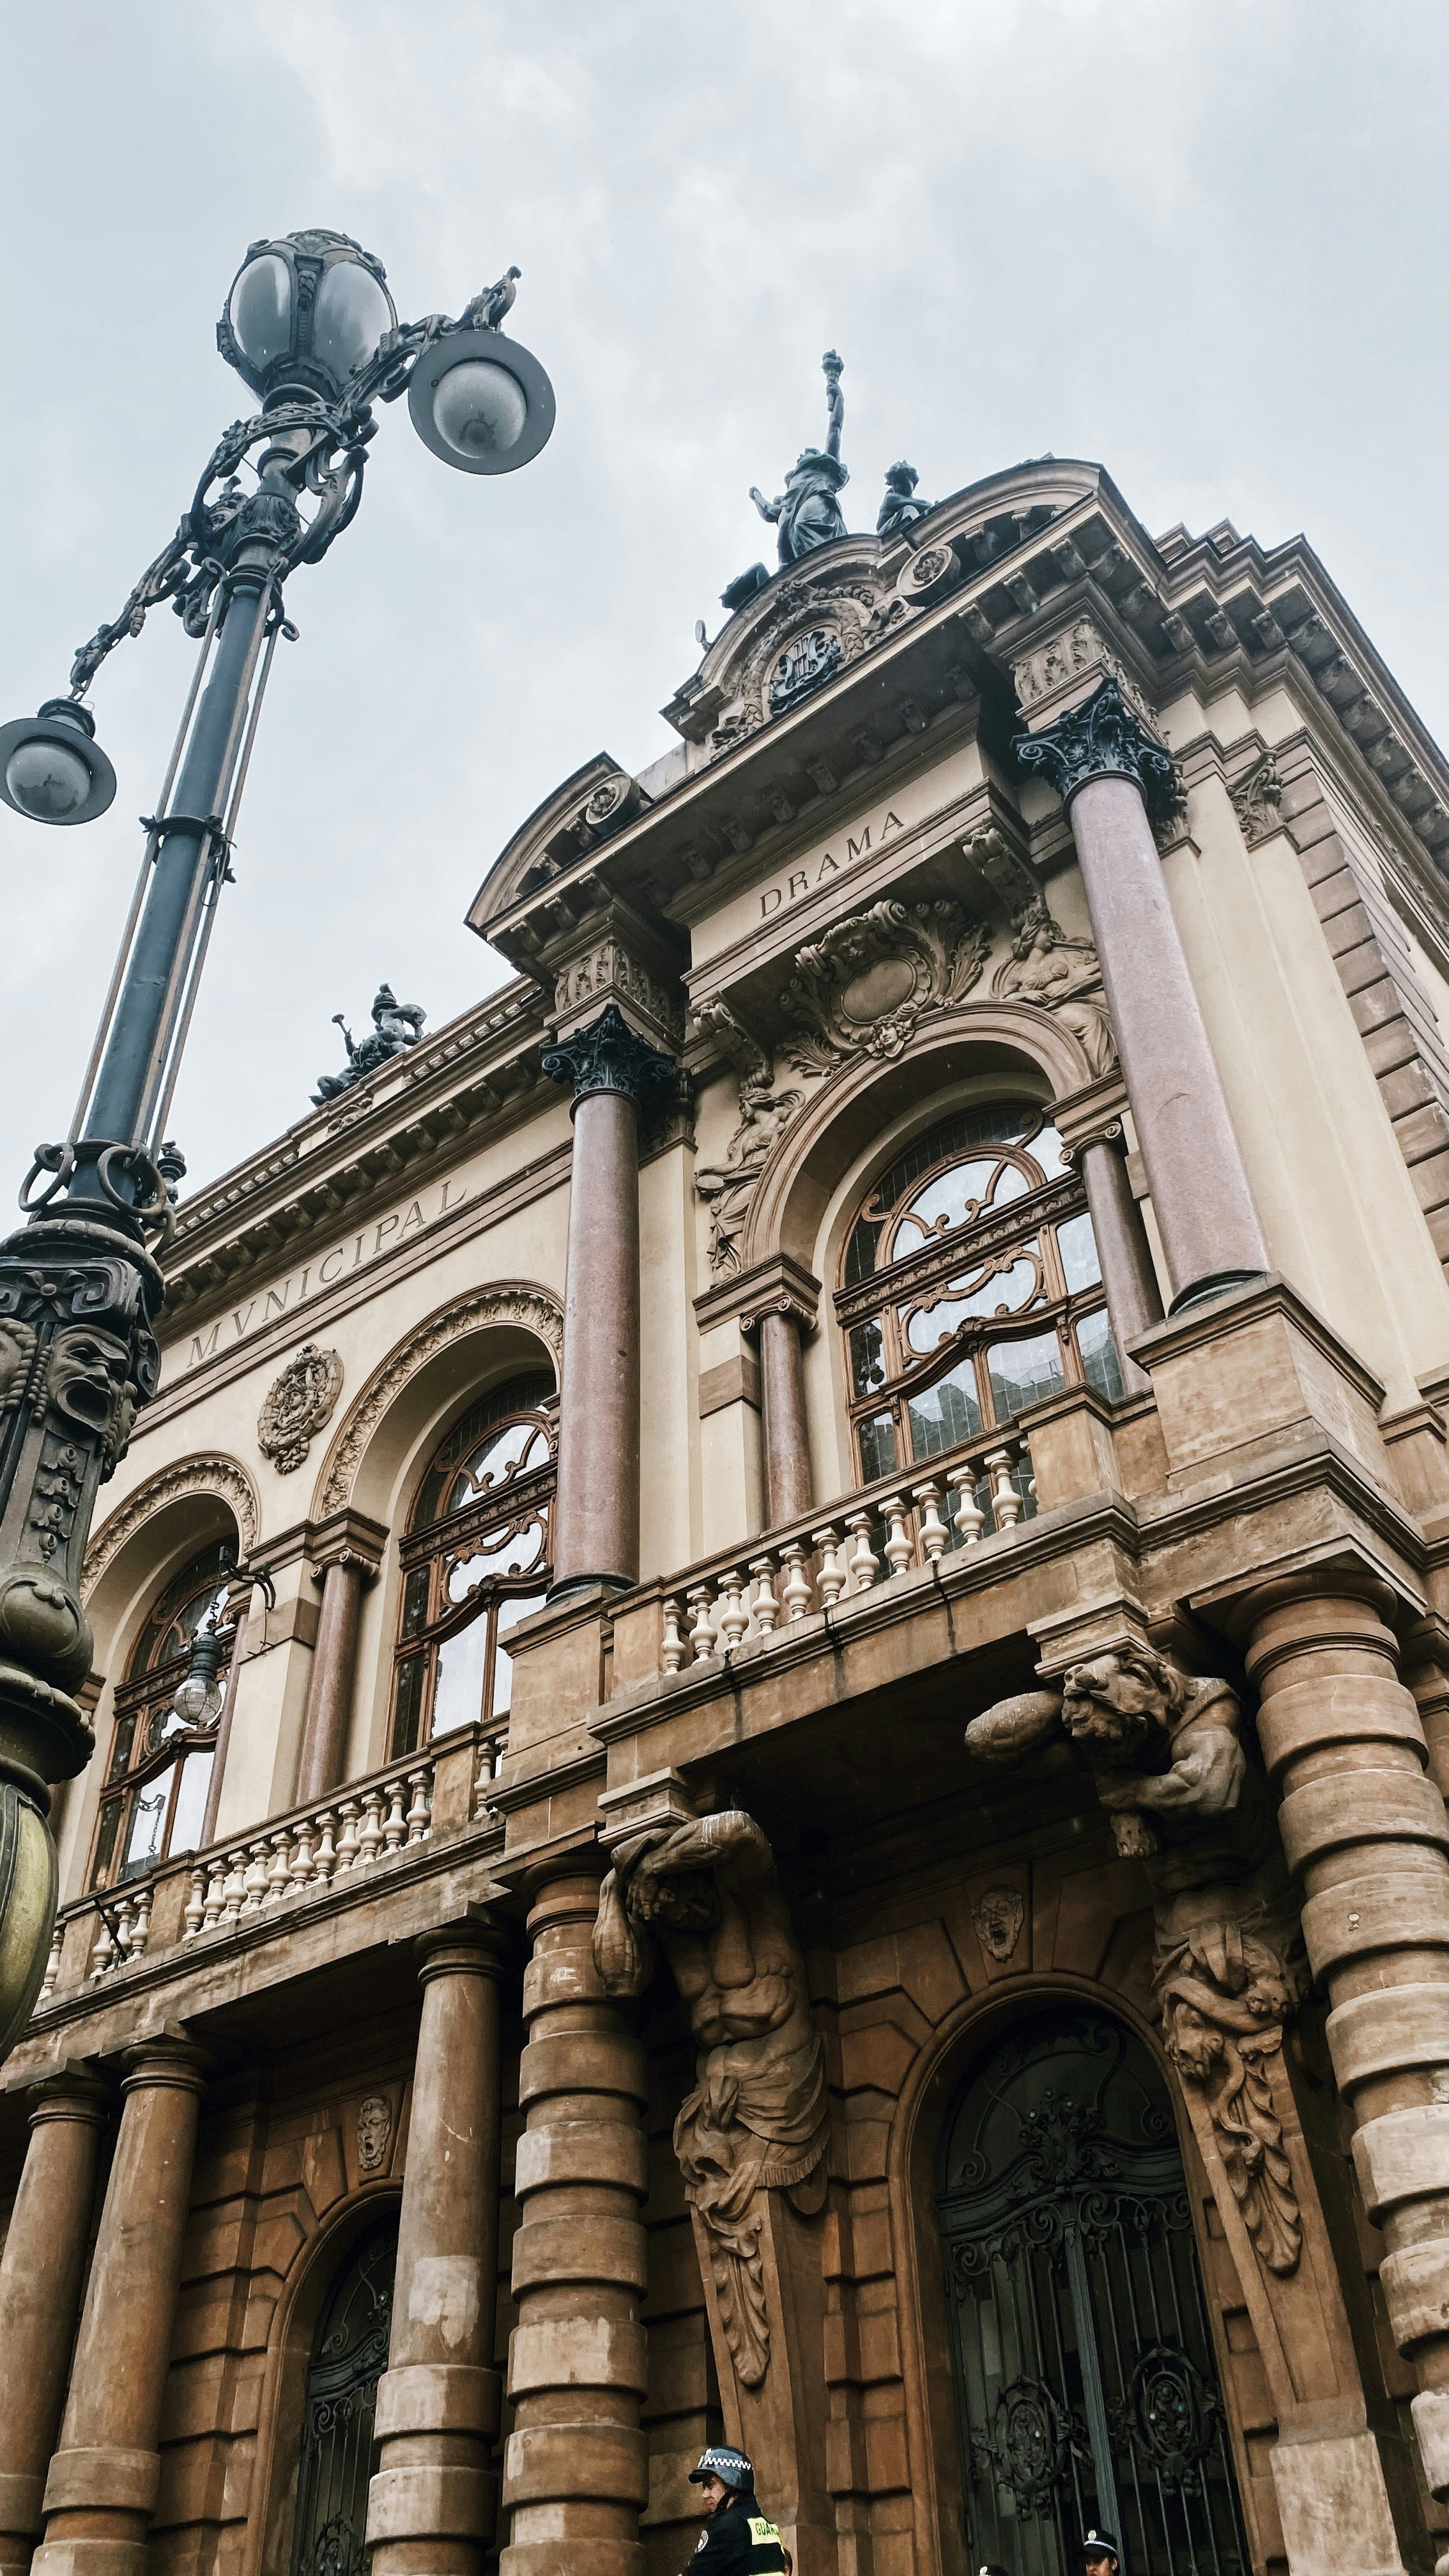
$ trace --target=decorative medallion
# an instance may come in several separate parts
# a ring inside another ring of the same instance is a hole
[[[293,1356],[268,1391],[257,1420],[258,1446],[280,1475],[295,1471],[307,1460],[311,1438],[329,1422],[343,1383],[343,1365],[338,1354],[308,1342]]]
[[[887,1060],[902,1053],[926,1013],[958,1003],[979,979],[990,947],[990,932],[956,905],[942,901],[914,905],[887,899],[833,926],[820,940],[797,951],[794,976],[782,996],[782,1012],[799,1033],[786,1042],[790,1061],[801,1073],[824,1073],[863,1053]]]
[[[393,2126],[393,2111],[391,2102],[385,2094],[375,2093],[363,2099],[357,2114],[357,2158],[359,2173],[366,2174],[382,2172],[386,2167]]]
[[[948,544],[939,541],[921,548],[904,567],[897,585],[899,593],[911,603],[922,603],[944,595],[960,577],[960,566],[953,548]]]
[[[1004,1883],[996,1883],[986,1889],[973,1908],[972,1920],[984,1948],[998,1963],[1005,1963],[1015,1951],[1024,1920],[1024,1900],[1019,1890]]]
[[[596,786],[583,806],[581,820],[592,837],[601,837],[620,826],[640,801],[637,781],[625,772],[614,772]]]
[[[818,625],[794,637],[779,654],[769,683],[769,705],[772,716],[781,713],[830,679],[842,666],[844,656],[839,633]]]

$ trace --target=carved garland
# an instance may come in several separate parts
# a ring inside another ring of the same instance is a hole
[[[97,1532],[85,1557],[82,1576],[82,1599],[88,1598],[128,1540],[167,1503],[189,1495],[208,1495],[223,1501],[232,1511],[237,1524],[241,1555],[244,1560],[257,1539],[260,1509],[250,1479],[238,1465],[222,1457],[196,1457],[181,1461],[150,1478]]]
[[[379,1422],[407,1381],[438,1352],[464,1335],[492,1325],[517,1324],[536,1334],[549,1348],[557,1374],[562,1364],[563,1319],[561,1305],[546,1291],[526,1284],[485,1289],[437,1313],[412,1336],[370,1381],[346,1419],[330,1457],[317,1509],[323,1516],[347,1506],[363,1454]]]

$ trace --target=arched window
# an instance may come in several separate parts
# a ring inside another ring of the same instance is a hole
[[[374,2427],[377,2383],[387,2366],[398,2236],[398,2217],[395,2209],[357,2244],[329,2292],[316,2328],[306,2386],[304,2424],[298,2469],[292,2576],[362,2576],[369,2479],[376,2470]]]
[[[1131,2576],[1181,2576],[1186,2569],[1247,2576],[1250,2567],[1195,2244],[1189,2194],[1165,2086],[1144,2045],[1115,2020],[1091,2010],[1056,2008],[1023,2018],[969,2077],[946,2129],[939,2204],[959,2416],[970,2564],[1002,2562],[1018,2576],[1070,2576],[1081,2566],[1081,2535],[1091,2526],[1115,2532]]]
[[[394,1683],[391,1753],[395,1759],[458,1726],[505,1717],[511,1698],[512,1659],[503,1641],[513,1625],[543,1604],[549,1577],[549,1512],[555,1477],[548,1410],[553,1380],[540,1375],[512,1380],[477,1403],[442,1441],[421,1481],[401,1551],[403,1575]]]
[[[862,1482],[930,1458],[981,1431],[1006,1426],[1025,1406],[1082,1379],[1113,1401],[1124,1391],[1083,1190],[1045,1113],[1027,1102],[1008,1101],[962,1110],[916,1139],[866,1192],[847,1238],[835,1306],[845,1334],[852,1421]]]
[[[123,1681],[115,1692],[115,1720],[105,1785],[102,1791],[91,1885],[119,1884],[144,1874],[167,1856],[196,1848],[204,1816],[214,1753],[215,1720],[202,1727],[188,1725],[173,1705],[177,1687],[188,1675],[193,1635],[203,1619],[220,1620],[237,1554],[233,1542],[214,1542],[190,1560],[157,1597],[146,1618]],[[224,1677],[230,1649],[224,1650],[219,1675]]]

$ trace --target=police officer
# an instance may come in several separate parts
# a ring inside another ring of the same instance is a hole
[[[1083,2576],[1119,2576],[1120,2563],[1117,2543],[1110,2532],[1091,2529],[1085,2534],[1082,2544],[1082,2558]]]
[[[688,2576],[752,2576],[785,2576],[791,2566],[777,2527],[762,2514],[754,2489],[754,2469],[746,2454],[723,2445],[706,2449],[689,2481],[700,2486],[709,2519],[689,2565]]]

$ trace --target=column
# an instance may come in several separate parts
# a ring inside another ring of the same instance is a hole
[[[1343,1569],[1265,1587],[1249,1599],[1247,1665],[1261,1695],[1259,1737],[1269,1773],[1283,1793],[1280,1822],[1286,1856],[1304,1887],[1303,1929],[1311,1965],[1332,2006],[1326,2029],[1337,2085],[1355,2120],[1354,2161],[1366,2210],[1388,2245],[1380,2277],[1391,2332],[1420,2380],[1412,2411],[1428,2484],[1440,2498],[1449,2497],[1449,1867],[1444,1800],[1426,1773],[1427,1751],[1415,1702],[1398,1677],[1388,1591]]]
[[[591,1948],[599,1891],[598,1865],[575,1856],[537,1889],[528,1922],[533,1951],[523,1990],[529,2037],[520,2065],[520,2100],[527,2122],[519,2142],[515,2190],[523,2214],[514,2247],[512,2280],[520,2315],[510,2346],[509,2381],[516,2427],[507,2445],[503,2497],[511,2512],[511,2537],[500,2558],[500,2576],[643,2576],[637,2517],[648,2495],[647,2457],[638,2409],[647,2385],[646,2338],[638,2307],[646,2285],[646,2244],[638,2213],[647,2189],[644,2052],[603,1994]]]
[[[493,2364],[496,2311],[500,2114],[499,1977],[506,1943],[477,1907],[471,1920],[429,1933],[418,1942],[423,1999],[408,2138],[388,2368],[378,2387],[375,2425],[381,2463],[369,2489],[367,2536],[373,2576],[406,2576],[423,2567],[430,2576],[476,2576],[495,2528],[497,2479],[490,2470],[490,2449],[499,2425],[500,2381]]]
[[[1227,1103],[1164,883],[1151,823],[1170,811],[1177,789],[1174,765],[1107,678],[1090,699],[1038,734],[1018,736],[1015,747],[1022,768],[1042,771],[1066,800],[1104,985],[1172,1289],[1172,1313],[1267,1272],[1268,1259]]]
[[[568,1245],[557,1491],[553,1520],[554,1598],[597,1584],[625,1591],[639,1579],[639,1300],[638,1137],[641,1114],[668,1097],[674,1078],[673,1062],[640,1038],[611,1002],[594,1022],[559,1041],[542,1056],[545,1076],[572,1086],[574,1135]]]
[[[1124,1385],[1129,1396],[1150,1392],[1150,1379],[1128,1353],[1128,1340],[1163,1319],[1162,1302],[1143,1217],[1132,1192],[1126,1161],[1126,1146],[1120,1122],[1114,1122],[1105,1133],[1084,1141],[1074,1156],[1083,1178]]]
[[[107,2087],[79,2067],[72,2067],[38,2085],[32,2098],[30,2143],[0,2265],[0,2576],[25,2576],[42,2524],[42,2497],[59,2424],[90,2223],[101,2127],[108,2107]]]
[[[814,1504],[804,1390],[800,1315],[792,1307],[766,1311],[760,1321],[760,1355],[766,1455],[768,1525],[773,1529],[810,1513]]]
[[[144,2576],[147,2530],[156,2506],[159,2480],[158,2442],[188,2211],[198,2112],[206,2062],[203,2053],[181,2037],[162,2035],[128,2050],[119,2135],[90,2273],[60,2439],[44,2488],[45,2537],[31,2564],[36,2576]]]
[[[301,1807],[326,1796],[343,1778],[354,1685],[362,1588],[371,1570],[354,1550],[341,1549],[320,1568],[323,1592],[304,1717],[295,1801]]]

